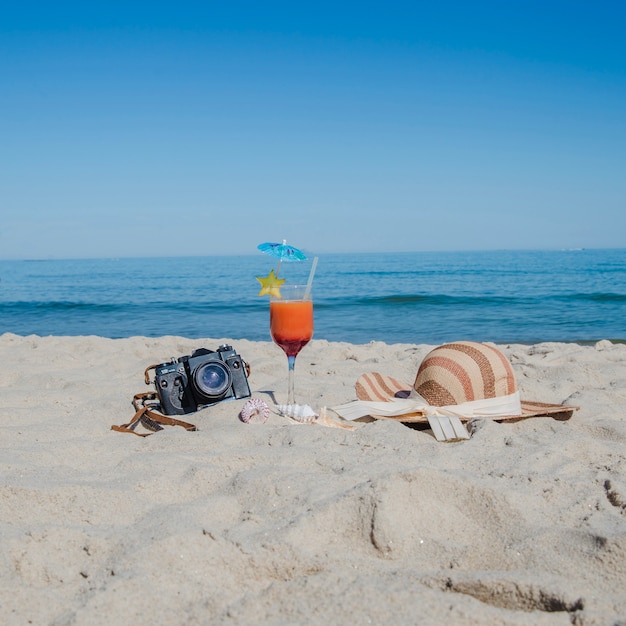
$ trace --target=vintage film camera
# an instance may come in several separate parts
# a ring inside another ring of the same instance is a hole
[[[190,355],[184,356],[156,366],[154,383],[160,401],[161,411],[166,415],[177,415],[191,413],[224,400],[246,398],[251,396],[247,378],[248,374],[248,366],[230,345],[222,345],[215,351],[204,348],[197,349]]]

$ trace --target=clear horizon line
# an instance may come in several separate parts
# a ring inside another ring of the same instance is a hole
[[[516,248],[454,249],[424,250],[350,251],[341,251],[311,252],[303,248],[309,259],[315,256],[334,255],[358,255],[421,254],[470,253],[530,252],[578,252],[598,250],[626,250],[626,247],[600,246],[596,247],[540,247],[528,248],[524,247]],[[7,261],[17,261],[36,262],[53,261],[108,260],[146,259],[169,258],[192,258],[249,257],[258,256],[259,252],[240,253],[190,254],[136,255],[68,256],[15,257],[0,257],[0,262]]]

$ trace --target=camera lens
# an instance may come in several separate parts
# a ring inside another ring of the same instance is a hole
[[[230,373],[224,364],[218,361],[209,361],[199,366],[195,371],[193,377],[197,388],[204,396],[211,397],[218,397],[224,394],[229,388],[231,384],[231,377]]]

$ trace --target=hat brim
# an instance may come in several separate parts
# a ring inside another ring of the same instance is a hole
[[[411,385],[400,381],[390,376],[375,372],[362,374],[356,382],[356,394],[358,400],[377,402],[390,401],[396,398],[407,398],[412,390]],[[554,404],[533,401],[521,400],[522,413],[517,415],[503,416],[492,418],[485,418],[497,421],[512,421],[541,416],[550,416],[558,420],[568,420],[579,407],[570,405]],[[389,419],[409,423],[428,423],[428,417],[419,412],[392,417],[376,415],[371,416],[380,419]],[[472,418],[460,416],[461,421],[468,421]]]

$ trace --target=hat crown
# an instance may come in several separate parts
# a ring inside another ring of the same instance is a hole
[[[431,351],[424,359],[419,368],[413,388],[432,406],[448,406],[476,400],[480,400],[508,395],[517,391],[516,379],[510,363],[505,355],[495,347],[485,344],[467,341],[461,341],[440,346]]]

